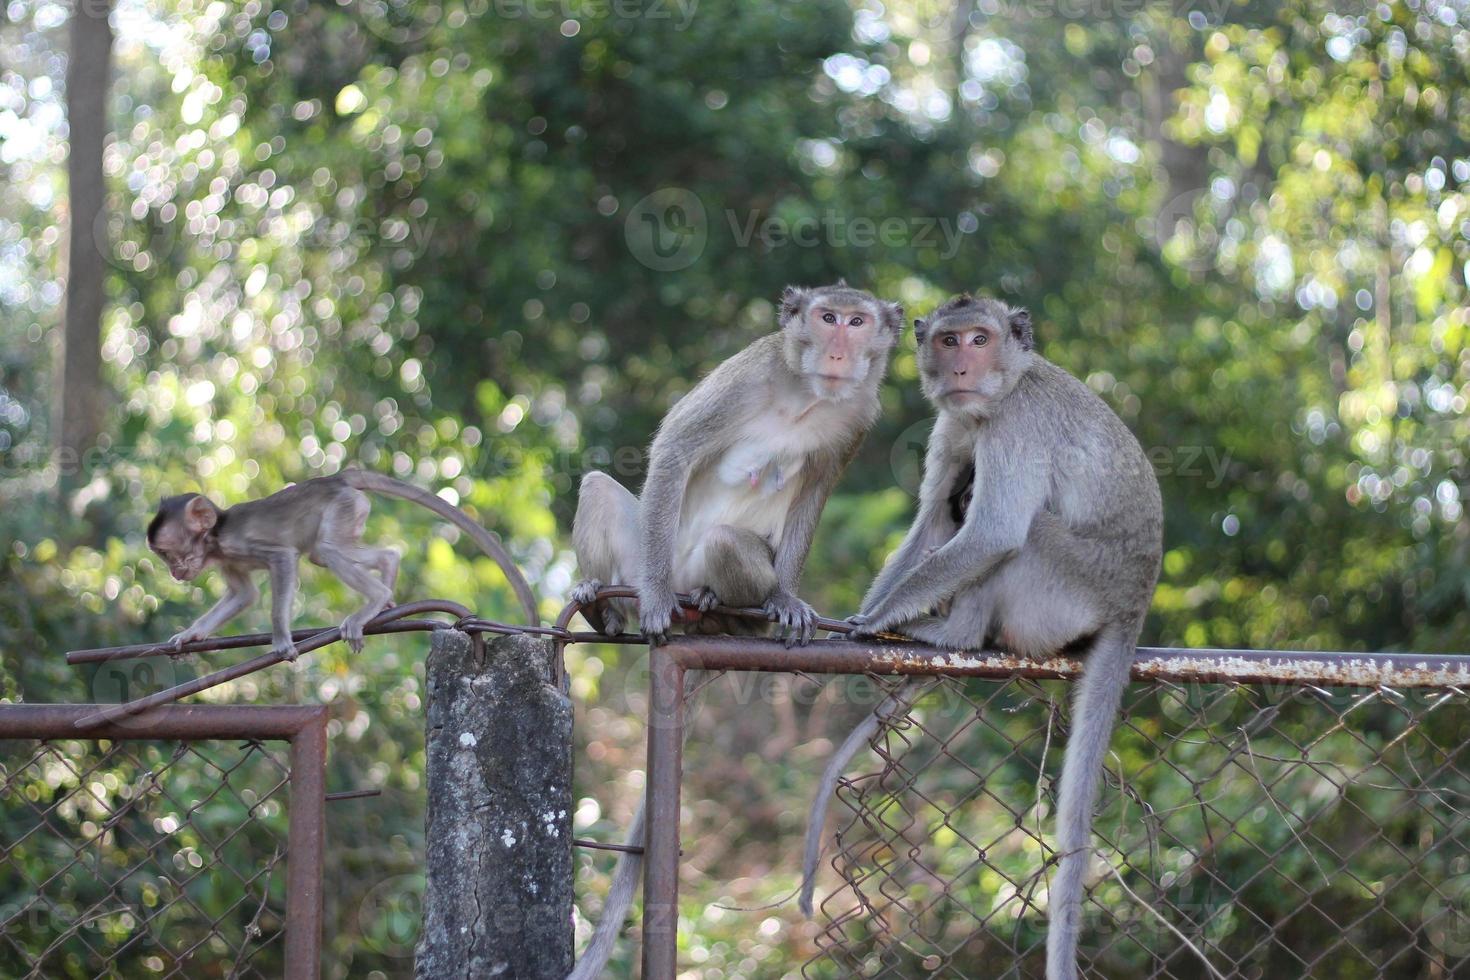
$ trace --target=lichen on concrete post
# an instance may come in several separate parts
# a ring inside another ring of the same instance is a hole
[[[427,860],[423,926],[414,964],[417,978],[505,976],[526,980],[562,980],[573,966],[571,815],[572,811],[572,704],[548,682],[552,643],[523,636],[498,637],[484,644],[483,660],[470,637],[453,629],[435,632],[427,665]]]

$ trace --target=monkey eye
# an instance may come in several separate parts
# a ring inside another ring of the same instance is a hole
[[[983,347],[988,343],[989,339],[987,335],[983,333],[978,333],[974,340],[974,345],[978,347]]]
[[[831,312],[827,312],[823,314],[822,318],[825,323],[832,324],[836,323],[836,316]]]
[[[862,326],[864,322],[863,316],[853,316],[849,322],[850,326],[857,327]]]
[[[953,348],[958,346],[958,338],[951,334],[947,334],[942,337],[941,343],[946,347]]]

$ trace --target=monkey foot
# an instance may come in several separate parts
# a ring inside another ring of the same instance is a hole
[[[700,586],[691,591],[691,600],[700,613],[708,612],[716,606],[721,604],[718,596],[711,588],[704,586]]]
[[[570,600],[581,606],[588,606],[596,601],[597,594],[603,587],[603,583],[594,579],[584,579],[573,586],[569,596]]]

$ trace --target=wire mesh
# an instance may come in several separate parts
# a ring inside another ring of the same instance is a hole
[[[1116,736],[1095,824],[1096,841],[1079,959],[1085,976],[1140,978],[1253,977],[1449,977],[1470,975],[1470,698],[1462,688],[1407,690],[1154,682],[1132,686]],[[1068,719],[1067,686],[1052,681],[986,681],[937,677],[912,687],[839,786],[815,954],[801,969],[804,977],[1043,977],[1052,812]],[[872,679],[897,691],[894,678]]]
[[[284,971],[286,805],[291,747],[283,742],[22,740],[0,739],[0,975],[8,977],[280,977]]]

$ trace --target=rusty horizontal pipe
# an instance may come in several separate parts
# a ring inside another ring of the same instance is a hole
[[[210,637],[182,645],[177,649],[167,642],[159,642],[71,651],[65,656],[69,665],[159,656],[184,654],[265,645],[272,643],[272,635],[267,632],[232,636]],[[383,633],[400,631],[386,628],[387,624],[407,617],[433,612],[445,613],[463,619],[471,617],[471,610],[459,603],[443,599],[428,599],[414,601],[391,607],[365,627],[364,632]],[[333,628],[329,627],[313,627],[292,631],[293,642],[309,639]]]
[[[556,640],[553,662],[553,682],[563,687],[565,683],[564,649],[568,643],[646,644],[647,640],[637,633],[626,633],[610,636],[594,632],[571,632],[569,628],[571,620],[582,608],[580,603],[573,601],[564,606],[551,629]],[[770,622],[771,618],[763,610],[753,607],[729,607],[721,605],[713,607],[710,612]],[[631,587],[614,585],[598,590],[597,600],[617,598],[637,599],[637,590]],[[846,634],[852,629],[851,625],[843,620],[835,620],[817,616],[816,630]],[[676,593],[675,597],[683,608],[694,609],[696,605],[687,593]]]
[[[1059,655],[1038,659],[997,652],[952,652],[913,643],[863,643],[844,640],[821,640],[804,647],[786,648],[779,642],[757,638],[717,636],[688,636],[671,641],[668,652],[682,668],[822,673],[943,675],[994,678],[1070,679],[1081,675],[1086,656]],[[1133,669],[1134,680],[1302,684],[1410,688],[1470,686],[1470,656],[1452,654],[1320,652],[1214,648],[1138,648]]]
[[[0,704],[0,738],[37,740],[69,738],[129,740],[163,740],[236,739],[290,740],[307,727],[325,719],[327,708],[321,705],[295,706],[273,705],[174,705],[156,708],[144,718],[134,719],[122,727],[109,724],[98,725],[83,733],[76,731],[76,722],[105,706],[88,704]]]

